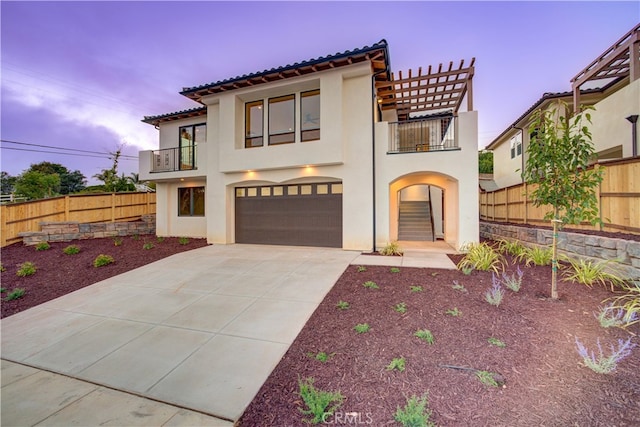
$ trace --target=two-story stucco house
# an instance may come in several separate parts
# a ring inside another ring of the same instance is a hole
[[[477,113],[472,108],[471,85],[474,65],[444,66],[395,78],[390,68],[388,46],[385,40],[370,46],[184,89],[181,93],[199,105],[193,109],[143,118],[159,130],[159,149],[140,152],[139,178],[157,182],[157,235],[206,237],[210,244],[246,243],[336,247],[352,250],[372,250],[395,240],[444,240],[455,248],[478,239]]]
[[[526,163],[526,154],[530,139],[530,129],[535,111],[559,107],[556,101],[563,101],[572,111],[587,105],[593,106],[595,110],[590,112],[592,122],[589,126],[592,136],[592,140],[599,161],[633,157],[637,156],[640,144],[634,122],[640,113],[640,23],[617,41],[595,60],[582,70],[571,81],[573,90],[560,93],[546,93],[485,148],[494,152],[494,170],[493,179],[497,188],[503,188],[522,183],[521,173]]]

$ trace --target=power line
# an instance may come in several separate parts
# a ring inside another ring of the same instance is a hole
[[[112,159],[112,157],[106,156],[83,154],[70,153],[50,151],[30,149],[21,148],[7,147],[0,147],[2,149],[20,151],[34,152],[41,153],[46,153],[64,155],[84,157],[89,157],[107,159]],[[121,159],[124,160],[129,160],[133,161],[138,159],[136,158],[129,156],[126,158]]]
[[[114,153],[105,152],[101,152],[86,150],[77,149],[55,146],[44,145],[38,144],[28,143],[16,141],[0,139],[0,142],[14,144],[19,145],[32,146],[46,148],[61,150],[79,152],[84,153],[104,155],[108,155],[112,158],[114,157]],[[139,157],[135,156],[121,154],[120,157],[123,158],[137,159]],[[4,148],[13,149],[8,147],[1,147]],[[12,148],[16,151],[18,149]],[[64,154],[63,152],[58,154]]]

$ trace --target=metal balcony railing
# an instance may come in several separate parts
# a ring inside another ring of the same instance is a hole
[[[458,145],[455,135],[455,120],[453,116],[448,115],[444,116],[419,119],[414,119],[406,121],[389,123],[389,153],[401,153],[450,150],[457,149]]]
[[[178,148],[174,148],[154,150],[152,154],[152,159],[151,172],[168,172],[186,170],[192,170],[197,169],[196,157],[197,145],[191,145]]]

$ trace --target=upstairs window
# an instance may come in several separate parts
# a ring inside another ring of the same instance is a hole
[[[179,128],[179,160],[180,170],[190,170],[196,168],[196,147],[198,143],[204,143],[206,140],[206,124],[199,124],[195,125],[185,126]]]
[[[263,116],[263,102],[262,100],[256,101],[245,104],[245,147],[248,148],[263,146],[263,125],[264,121]]]
[[[295,142],[295,94],[269,99],[269,145],[275,145]]]
[[[301,141],[308,141],[320,139],[320,90],[312,90],[314,91],[302,92],[301,95]]]
[[[517,134],[511,138],[510,143],[510,149],[511,159],[513,159],[518,156],[522,155],[522,137],[521,133]]]

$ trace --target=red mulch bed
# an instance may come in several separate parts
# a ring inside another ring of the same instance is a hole
[[[142,235],[137,238],[130,236],[122,236],[122,244],[116,247],[112,238],[106,238],[50,243],[50,249],[37,252],[34,246],[25,246],[21,243],[16,243],[0,249],[1,262],[6,271],[1,273],[1,286],[8,291],[2,293],[1,318],[11,315],[108,278],[178,253],[206,246],[206,239],[189,239],[189,244],[181,245],[178,238],[166,238],[159,243],[154,235]],[[23,277],[15,275],[20,265],[28,261],[33,262],[38,270],[34,275]],[[108,254],[116,260],[112,264],[97,268],[93,266],[93,261],[100,254]],[[4,301],[7,293],[17,288],[25,289],[26,293],[22,298],[10,301]],[[72,244],[80,248],[79,254],[69,255],[63,254],[63,249]],[[146,243],[152,243],[154,247],[147,250],[142,247]]]
[[[491,287],[491,273],[474,271],[469,277],[456,270],[402,268],[399,273],[392,273],[389,267],[367,267],[366,272],[358,272],[356,266],[350,266],[328,294],[248,407],[239,422],[240,426],[303,426],[302,401],[298,394],[298,378],[314,377],[317,389],[341,392],[346,398],[336,417],[327,418],[334,425],[400,425],[393,420],[397,406],[404,406],[408,397],[429,392],[429,408],[433,411],[431,420],[442,426],[636,426],[640,424],[640,346],[620,363],[616,372],[606,375],[598,374],[581,365],[575,342],[576,337],[590,349],[595,349],[598,337],[606,350],[619,339],[631,338],[635,344],[639,342],[640,324],[633,325],[628,332],[618,328],[603,329],[593,314],[612,292],[602,287],[588,288],[582,285],[565,282],[559,284],[560,301],[548,300],[551,267],[524,267],[523,287],[518,294],[508,290],[500,307],[491,306],[484,299],[484,293]],[[447,368],[443,364],[499,373],[506,382],[499,388],[482,385],[473,371]],[[436,342],[430,346],[412,335],[419,329],[430,329]],[[402,372],[386,370],[391,359],[405,357],[406,371]],[[352,328],[358,323],[369,323],[371,332],[358,335]],[[311,356],[319,352],[336,353],[324,364]],[[499,348],[488,343],[490,336],[502,340],[507,347]],[[392,308],[400,302],[406,303],[407,312],[401,315]],[[361,285],[368,280],[376,282],[381,289],[367,289]],[[342,300],[350,303],[350,309],[340,311],[335,305]],[[455,318],[444,312],[457,307],[463,314]],[[465,287],[465,292],[451,288],[455,280]],[[422,286],[423,292],[412,292],[409,286]],[[509,265],[509,275],[516,267]]]

